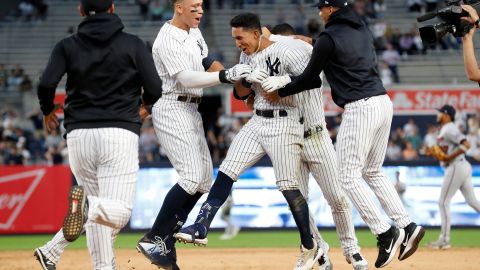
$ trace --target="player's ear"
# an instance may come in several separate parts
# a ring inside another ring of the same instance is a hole
[[[182,13],[183,15],[183,8],[181,4],[179,3],[181,2],[176,2],[174,5],[175,12],[181,15]]]
[[[80,3],[78,6],[78,8],[79,12],[82,17],[85,17],[86,15],[84,11],[83,7]]]

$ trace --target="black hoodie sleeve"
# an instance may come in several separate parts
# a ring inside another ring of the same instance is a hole
[[[284,87],[278,90],[279,97],[283,97],[293,95],[303,91],[311,89],[320,87],[322,83],[319,76],[321,72],[324,68],[328,60],[330,55],[335,51],[334,43],[330,36],[323,34],[316,41],[313,49],[311,58],[308,64],[303,73],[298,76],[291,82]]]
[[[142,98],[145,105],[153,105],[162,95],[162,82],[157,72],[153,59],[152,55],[144,43],[140,41],[138,47],[136,51],[136,63],[139,74],[144,91]]]
[[[52,112],[54,107],[54,103],[55,91],[59,82],[66,71],[66,58],[62,40],[58,43],[57,43],[53,50],[48,63],[44,71],[37,88],[37,94],[39,101],[41,110],[43,115],[47,115]]]

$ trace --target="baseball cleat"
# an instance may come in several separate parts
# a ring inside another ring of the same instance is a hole
[[[184,244],[188,243],[192,243],[196,246],[206,246],[208,243],[207,235],[207,231],[204,225],[199,223],[194,223],[194,224],[181,229],[181,230],[173,236],[180,242],[184,243]]]
[[[346,259],[347,263],[352,264],[354,270],[367,270],[368,268],[368,262],[362,257],[360,253],[357,253],[353,254],[346,256]]]
[[[405,237],[405,231],[394,226],[393,226],[387,231],[377,236],[378,256],[374,266],[377,268],[381,268],[389,264],[392,260]]]
[[[451,246],[449,242],[441,240],[436,240],[438,241],[434,241],[427,244],[428,247],[434,249],[438,249],[443,250],[451,248]]]
[[[162,269],[172,270],[179,269],[174,260],[172,263],[172,257],[175,251],[174,244],[174,240],[172,236],[167,236],[163,238],[155,235],[152,239],[145,235],[138,242],[136,246],[137,251],[141,253],[153,264],[157,266]]]
[[[405,233],[405,237],[400,248],[400,253],[398,259],[401,260],[407,259],[409,257],[416,251],[420,242],[424,236],[425,232],[425,230],[423,227],[416,224],[412,222],[408,226],[404,228]]]
[[[301,248],[301,253],[294,268],[294,270],[311,270],[316,262],[321,258],[323,254],[323,250],[319,247],[315,241],[314,242],[314,247],[311,249],[307,249],[302,246],[304,245],[301,245],[300,250]]]
[[[41,248],[37,248],[36,250],[35,248],[34,254],[33,254],[39,262],[43,270],[55,270],[56,268],[56,264],[51,261],[44,255],[40,249]]]
[[[83,231],[83,227],[85,223],[87,218],[88,208],[87,199],[84,190],[83,186],[73,186],[70,191],[69,196],[69,207],[68,212],[64,220],[63,227],[63,233],[66,240],[70,242],[74,241],[81,235]]]
[[[319,266],[319,270],[331,270],[333,269],[333,265],[332,264],[330,258],[329,258],[327,253],[325,253],[319,258],[318,262]]]

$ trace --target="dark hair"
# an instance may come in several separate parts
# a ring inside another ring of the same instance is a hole
[[[294,35],[296,34],[294,28],[290,25],[287,23],[282,23],[275,26],[271,29],[271,33],[277,35]]]
[[[231,27],[241,27],[245,29],[252,30],[258,30],[261,34],[261,26],[259,17],[256,14],[252,13],[244,13],[237,15],[231,19],[230,24]]]

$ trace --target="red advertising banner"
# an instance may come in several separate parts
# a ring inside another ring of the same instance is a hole
[[[391,89],[387,91],[394,105],[394,114],[435,114],[436,110],[445,104],[449,104],[453,106],[458,110],[469,112],[473,112],[480,108],[480,88],[473,88],[468,87],[464,88],[449,88],[441,89],[429,88],[431,89],[419,88]],[[333,115],[342,111],[333,101],[331,97],[330,89],[326,89],[323,93],[324,108],[327,115]],[[234,114],[243,114],[249,112],[243,102],[235,100],[232,94],[231,99],[231,112]]]
[[[71,186],[72,180],[70,169],[66,166],[55,166],[51,167],[43,166],[0,166],[0,234],[23,233],[37,233],[56,232],[62,225],[63,219],[68,209],[68,193]]]

